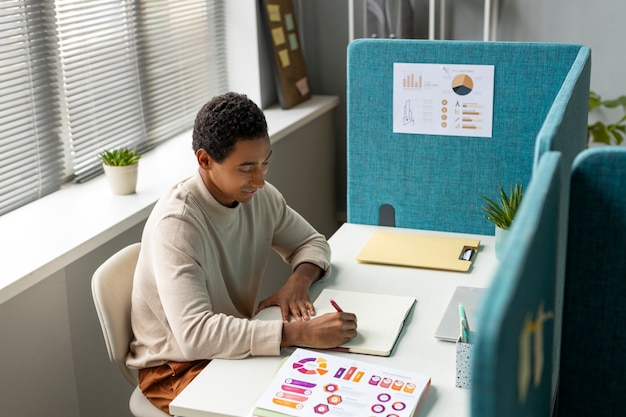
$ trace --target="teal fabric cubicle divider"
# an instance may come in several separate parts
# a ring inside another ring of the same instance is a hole
[[[551,150],[556,150],[562,153],[561,178],[569,178],[573,161],[577,155],[587,147],[587,138],[586,133],[588,117],[588,107],[591,61],[589,48],[582,47],[579,51],[578,56],[567,75],[537,136],[535,156],[535,164],[537,164],[542,154]],[[564,180],[561,184],[561,206],[559,220],[559,231],[557,272],[555,328],[560,329],[562,321],[562,316],[566,250],[568,229],[569,203],[569,181]],[[558,378],[561,342],[561,334],[556,331],[554,343],[553,389],[555,389]]]
[[[559,44],[381,39],[359,39],[348,46],[347,117],[347,220],[352,223],[381,224],[380,206],[391,205],[395,212],[394,226],[490,235],[494,233],[493,225],[483,218],[481,195],[496,197],[499,183],[507,187],[517,181],[527,184],[535,164],[546,150],[562,150],[566,165],[585,145],[590,63],[590,49],[576,45]],[[415,63],[481,65],[495,65],[492,137],[475,137],[420,135],[393,132],[393,63]]]
[[[557,407],[558,417],[595,416],[623,416],[626,412],[626,396],[623,391],[626,383],[626,151],[624,147],[611,146],[586,150],[575,159],[571,175],[569,228],[566,267],[563,313],[561,363]]]
[[[471,412],[472,417],[503,417],[550,416],[552,405],[552,381],[553,347],[557,259],[558,221],[561,203],[560,193],[562,178],[560,169],[562,154],[551,151],[543,155],[531,179],[511,230],[515,235],[515,241],[508,246],[491,284],[484,294],[477,320],[480,330],[476,337],[472,367]]]

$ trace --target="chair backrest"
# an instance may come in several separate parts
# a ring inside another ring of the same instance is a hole
[[[104,337],[109,359],[118,366],[121,372],[131,385],[136,386],[138,382],[136,375],[126,366],[126,358],[133,335],[132,331],[130,314],[131,308],[131,296],[134,273],[140,249],[140,243],[135,243],[120,250],[105,261],[94,273],[92,279],[92,293],[95,306]]]
[[[626,400],[622,387],[626,386],[626,366],[624,360],[626,343],[626,148],[616,146],[587,149],[577,157],[572,168],[570,189],[571,193],[563,313],[561,361],[558,400],[557,407],[559,416],[583,416],[594,415],[613,416],[624,415]]]
[[[477,321],[480,330],[476,337],[472,367],[471,415],[477,417],[494,417],[551,416],[553,389],[552,377],[557,255],[560,204],[561,158],[560,152],[548,152],[543,155],[524,195],[523,200],[511,229],[505,253],[494,275],[492,283],[484,295]]]
[[[381,211],[393,207],[395,218],[394,225],[400,227],[493,235],[494,227],[483,216],[481,195],[495,197],[500,183],[506,187],[518,181],[527,184],[541,155],[550,150],[560,151],[568,173],[573,157],[585,147],[590,67],[590,50],[577,45],[530,43],[456,41],[432,41],[408,39],[359,39],[349,44],[347,67],[347,220],[352,223],[393,225],[382,218]],[[397,133],[393,132],[394,80],[394,63],[406,63],[474,65],[494,65],[493,125],[491,138]]]

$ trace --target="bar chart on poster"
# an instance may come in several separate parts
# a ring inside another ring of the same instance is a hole
[[[494,79],[494,65],[465,65],[394,63],[393,82],[393,129],[394,133],[402,133],[461,136],[491,137],[492,132]]]

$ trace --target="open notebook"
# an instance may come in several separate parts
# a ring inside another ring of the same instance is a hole
[[[329,300],[334,300],[344,311],[356,314],[358,322],[357,337],[340,346],[338,350],[356,353],[384,356],[390,355],[402,329],[406,318],[416,301],[414,297],[378,294],[329,289],[323,289],[313,303],[316,310],[316,316],[320,316],[326,313],[336,312]],[[264,320],[281,319],[279,307],[271,307],[261,311],[255,318]]]

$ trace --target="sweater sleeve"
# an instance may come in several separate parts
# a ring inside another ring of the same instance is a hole
[[[282,335],[282,322],[250,320],[242,316],[237,307],[230,300],[228,290],[222,277],[206,275],[218,273],[218,269],[208,269],[197,261],[202,258],[201,252],[209,249],[203,246],[207,243],[198,237],[200,233],[183,220],[170,218],[162,221],[158,228],[150,262],[154,269],[154,275],[158,291],[158,299],[149,301],[161,305],[163,314],[162,323],[171,339],[168,343],[174,345],[184,360],[220,358],[238,359],[253,355],[279,355]],[[219,313],[215,312],[213,300],[218,300],[220,304]],[[177,360],[177,356],[170,359]]]
[[[277,190],[274,189],[281,206],[280,212],[274,233],[272,246],[286,262],[291,265],[292,270],[302,263],[311,263],[318,266],[324,271],[322,279],[326,278],[330,274],[331,266],[330,262],[331,252],[330,247],[324,235],[320,233],[298,213],[289,206]]]

